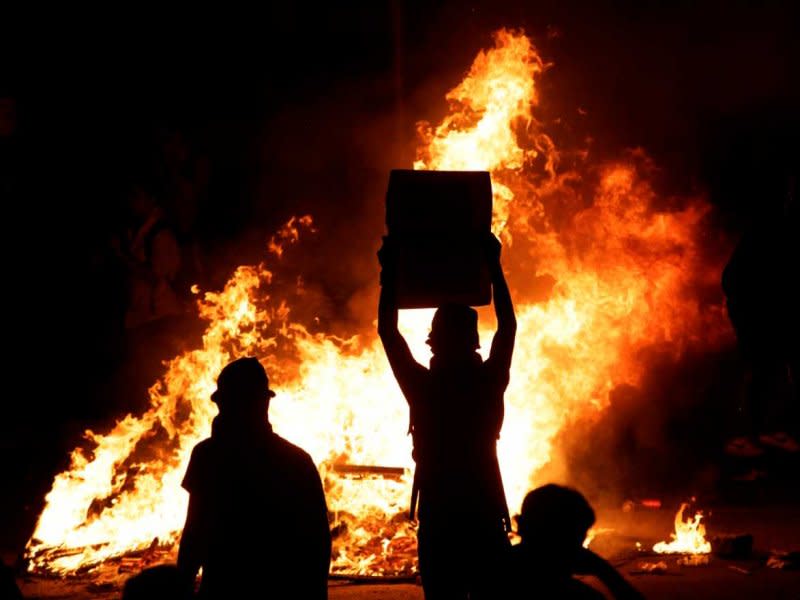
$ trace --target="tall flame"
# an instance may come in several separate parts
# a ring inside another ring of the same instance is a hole
[[[696,512],[695,516],[684,521],[683,514],[688,507],[688,503],[683,503],[677,513],[674,520],[675,532],[670,534],[672,542],[659,542],[653,546],[653,551],[657,553],[680,554],[709,554],[711,550],[711,543],[705,539],[706,528],[701,522],[703,516],[700,511]]]
[[[589,166],[586,151],[558,151],[533,114],[537,103],[536,80],[545,67],[528,37],[505,29],[495,34],[494,48],[480,52],[463,81],[447,95],[451,110],[437,126],[421,123],[416,169],[484,169],[492,172],[495,211],[493,229],[505,241],[504,264],[517,305],[518,331],[510,384],[506,394],[506,419],[498,449],[510,509],[516,510],[541,469],[557,457],[554,436],[579,419],[592,419],[608,406],[610,390],[621,384],[637,385],[646,367],[643,356],[652,346],[677,358],[687,348],[713,347],[727,334],[721,303],[703,305],[699,291],[715,285],[719,266],[701,250],[702,222],[709,207],[699,198],[665,203],[646,180],[647,162],[641,151],[613,164]],[[27,551],[32,568],[67,573],[158,542],[168,548],[179,538],[188,499],[180,484],[193,445],[208,435],[215,409],[209,399],[217,372],[232,358],[254,354],[262,360],[279,395],[271,403],[270,417],[276,431],[307,450],[320,467],[335,530],[333,571],[364,574],[411,572],[416,566],[414,526],[403,516],[409,501],[412,463],[407,428],[407,410],[373,329],[344,339],[313,330],[291,319],[292,305],[305,300],[301,289],[283,296],[274,290],[271,271],[281,268],[280,258],[311,224],[311,219],[293,219],[269,243],[271,265],[239,266],[221,292],[206,292],[197,307],[208,324],[201,347],[170,360],[165,375],[150,389],[150,409],[140,417],[127,416],[106,434],[87,432],[88,449],[75,449],[70,468],[56,477]],[[419,362],[428,362],[428,348],[423,344],[432,312],[404,311],[399,324]],[[492,332],[490,312],[482,308],[481,346],[488,349]],[[346,469],[350,465],[395,467],[396,476],[384,477],[379,469]],[[566,155],[579,167],[569,170],[559,167]]]

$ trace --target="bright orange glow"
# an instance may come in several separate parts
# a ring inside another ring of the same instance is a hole
[[[702,514],[699,510],[693,518],[683,521],[683,514],[689,504],[683,503],[675,517],[675,532],[670,535],[671,542],[660,542],[654,545],[652,550],[657,553],[678,554],[710,554],[712,545],[705,539],[706,528],[701,522]]]
[[[591,527],[588,531],[583,543],[583,547],[588,549],[591,545],[594,540],[597,536],[605,534],[614,532],[615,530],[611,528],[599,527]]]
[[[614,164],[590,165],[586,151],[558,151],[535,117],[537,101],[536,81],[544,65],[527,36],[502,29],[495,36],[495,47],[480,53],[463,81],[447,95],[451,110],[438,125],[420,124],[421,141],[415,169],[484,169],[492,172],[495,209],[493,229],[505,243],[503,260],[517,308],[518,332],[499,453],[510,510],[516,513],[526,492],[538,483],[542,466],[563,463],[554,439],[578,420],[592,420],[609,406],[609,392],[620,384],[637,385],[647,367],[648,349],[677,358],[687,349],[714,348],[728,333],[721,302],[702,304],[698,290],[718,286],[719,266],[705,254],[700,242],[708,206],[700,198],[663,201],[648,183],[646,161],[640,152]],[[408,573],[416,567],[414,526],[403,517],[410,501],[411,456],[407,407],[391,374],[373,327],[346,339],[311,331],[307,325],[292,320],[292,305],[272,290],[270,270],[281,269],[280,259],[311,225],[310,217],[291,220],[269,243],[271,265],[239,266],[222,291],[200,293],[199,315],[208,322],[202,347],[171,359],[164,375],[150,390],[150,408],[144,415],[125,417],[107,434],[87,432],[87,449],[75,449],[70,468],[56,477],[27,552],[32,568],[65,573],[159,542],[169,547],[180,537],[188,496],[179,486],[193,445],[208,435],[216,409],[209,399],[217,373],[230,359],[247,354],[260,357],[278,394],[269,411],[276,431],[308,451],[320,467],[335,528],[333,571],[360,574]],[[417,359],[427,365],[428,349],[424,344],[432,311],[403,311],[399,324]],[[343,473],[342,464],[404,468],[400,476]],[[489,349],[494,325],[490,309],[481,310],[481,351]],[[571,168],[560,167],[568,153]]]

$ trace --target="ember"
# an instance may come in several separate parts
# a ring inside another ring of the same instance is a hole
[[[699,240],[708,205],[696,197],[663,203],[647,180],[647,158],[637,152],[614,164],[590,165],[586,150],[558,149],[536,118],[537,81],[545,66],[527,36],[503,29],[495,34],[495,48],[480,52],[463,81],[446,96],[451,110],[438,125],[420,124],[421,143],[415,169],[484,169],[492,172],[495,214],[493,228],[509,248],[504,259],[517,305],[518,333],[499,454],[510,509],[514,512],[544,466],[559,459],[555,436],[578,420],[591,420],[608,406],[610,391],[621,384],[636,385],[647,367],[641,356],[649,346],[676,358],[688,348],[715,348],[729,333],[721,302],[703,306],[699,289],[716,289],[720,266],[703,253]],[[348,340],[318,332],[292,319],[292,304],[271,287],[272,272],[281,268],[281,259],[312,225],[309,216],[291,220],[269,243],[270,264],[238,267],[222,291],[200,293],[199,315],[208,322],[201,347],[169,360],[164,376],[150,388],[150,408],[143,415],[124,417],[107,433],[86,432],[87,447],[73,450],[70,468],[56,477],[26,552],[32,569],[67,574],[150,546],[155,538],[168,547],[178,539],[186,512],[187,494],[179,487],[193,446],[208,435],[215,410],[210,398],[215,376],[229,360],[246,354],[260,357],[278,393],[270,408],[275,431],[309,451],[324,479],[335,534],[332,572],[365,575],[405,574],[416,569],[414,524],[406,520],[412,472],[407,410],[373,330],[356,332]],[[424,343],[432,312],[406,311],[399,324],[418,361],[427,362],[429,355]],[[698,517],[687,526],[702,538]],[[390,465],[392,470],[344,465]],[[482,330],[482,351],[490,346]]]

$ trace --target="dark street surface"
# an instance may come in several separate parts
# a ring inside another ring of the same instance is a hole
[[[760,508],[744,507],[722,507],[707,511],[707,538],[727,534],[751,533],[754,537],[754,553],[749,559],[729,560],[711,556],[708,564],[700,566],[680,566],[677,555],[659,555],[643,550],[637,550],[636,542],[644,549],[651,548],[654,542],[668,539],[675,512],[670,508],[624,512],[620,510],[599,511],[598,526],[612,530],[598,535],[592,543],[592,548],[612,562],[647,598],[660,599],[688,598],[709,599],[758,598],[762,600],[775,599],[800,600],[800,571],[767,567],[766,562],[772,551],[800,550],[800,507],[795,504]],[[50,580],[34,576],[18,580],[26,598],[70,599],[89,598],[102,600],[120,597],[118,587],[129,574],[105,573],[101,576],[87,576],[70,580]],[[330,598],[335,599],[361,599],[414,600],[423,598],[421,587],[412,583],[392,584],[335,580],[330,582]],[[666,570],[659,574],[641,574],[645,564],[662,562],[666,563]]]

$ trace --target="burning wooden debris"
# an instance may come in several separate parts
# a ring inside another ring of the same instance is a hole
[[[705,539],[706,528],[701,522],[703,516],[702,512],[697,511],[694,517],[684,521],[683,516],[685,510],[689,507],[689,503],[682,503],[674,519],[675,532],[671,534],[671,542],[659,542],[653,546],[653,551],[659,554],[675,554],[702,555],[711,553],[711,543]]]
[[[640,561],[635,568],[629,572],[634,575],[642,574],[655,575],[662,575],[667,573],[669,569],[667,563],[664,561]]]
[[[766,562],[766,566],[770,568],[785,570],[800,570],[800,551],[796,551],[790,552],[773,550]]]
[[[356,479],[367,478],[380,478],[399,479],[408,473],[408,469],[401,467],[394,467],[367,465],[358,465],[334,463],[331,468],[334,473]]]

